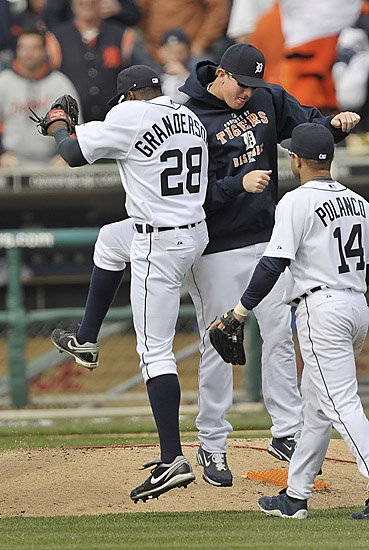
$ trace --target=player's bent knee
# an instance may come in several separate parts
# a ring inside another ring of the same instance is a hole
[[[113,237],[114,233],[112,230],[112,224],[106,224],[100,228],[96,244],[107,246],[111,246],[115,243]]]
[[[166,361],[160,361],[162,362],[144,363],[141,362],[140,366],[142,371],[142,375],[145,383],[146,383],[153,378],[167,374],[173,374],[178,375],[176,362]]]

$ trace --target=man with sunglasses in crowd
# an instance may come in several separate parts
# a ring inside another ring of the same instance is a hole
[[[218,66],[209,60],[197,64],[180,90],[190,96],[187,106],[194,111],[207,129],[209,153],[209,181],[205,207],[209,236],[209,243],[203,255],[192,267],[188,277],[189,291],[196,307],[201,340],[201,356],[199,370],[199,412],[196,422],[200,444],[196,458],[204,469],[203,476],[208,483],[217,486],[232,486],[232,474],[226,461],[227,437],[233,428],[225,418],[233,403],[233,373],[231,365],[224,363],[210,343],[207,329],[213,320],[232,307],[244,290],[271,236],[278,193],[277,144],[290,136],[294,127],[302,123],[312,122],[324,125],[332,132],[335,142],[341,142],[361,118],[355,113],[347,112],[324,117],[316,108],[302,105],[279,85],[269,84],[263,80],[265,61],[263,53],[250,44],[241,43],[230,46],[224,53]],[[264,402],[272,421],[272,440],[267,451],[278,459],[290,461],[302,424],[302,407],[300,394],[297,387],[297,374],[291,327],[291,308],[282,302],[284,280],[283,275],[270,293],[254,310],[263,341],[262,354],[262,385]]]

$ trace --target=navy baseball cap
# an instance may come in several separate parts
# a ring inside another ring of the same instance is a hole
[[[161,87],[160,79],[158,75],[151,67],[144,65],[135,65],[121,71],[118,75],[117,80],[117,94],[107,102],[107,106],[113,106],[119,103],[119,99],[124,99],[126,93],[131,90],[149,87]]]
[[[283,140],[280,144],[283,147],[303,158],[317,160],[331,160],[334,155],[334,139],[332,133],[323,125],[315,123],[304,123],[295,127],[292,132],[291,138]]]
[[[263,53],[252,45],[247,43],[239,43],[231,46],[222,54],[219,65],[241,84],[244,86],[269,88],[269,84],[263,80],[263,78],[265,67],[265,59]]]

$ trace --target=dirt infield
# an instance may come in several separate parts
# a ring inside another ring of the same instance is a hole
[[[144,480],[147,472],[138,470],[145,462],[158,458],[158,446],[86,448],[64,448],[33,450],[7,451],[0,454],[2,485],[0,496],[0,517],[30,516],[96,515],[105,513],[168,511],[257,510],[258,496],[275,494],[281,489],[264,482],[258,482],[242,477],[249,471],[287,468],[288,464],[275,459],[266,452],[269,439],[231,439],[229,443],[228,461],[234,476],[234,485],[228,488],[214,488],[202,480],[202,469],[196,464],[195,455],[198,442],[184,444],[184,453],[193,466],[197,480],[185,489],[175,489],[157,499],[135,504],[129,498],[130,491]],[[347,506],[362,506],[367,495],[365,481],[359,473],[351,455],[342,440],[332,440],[323,467],[323,474],[318,478],[330,485],[330,490],[315,491],[309,505],[311,509],[323,509]]]

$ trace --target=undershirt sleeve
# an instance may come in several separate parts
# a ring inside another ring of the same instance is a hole
[[[60,128],[55,131],[53,135],[56,142],[58,151],[62,158],[67,162],[69,166],[74,167],[81,166],[89,164],[83,155],[77,139],[70,137],[66,128]]]
[[[259,304],[265,296],[267,296],[277,281],[280,275],[290,263],[290,259],[286,258],[279,258],[263,256],[256,267],[250,282],[247,288],[241,298],[241,303],[247,310],[251,310]]]

